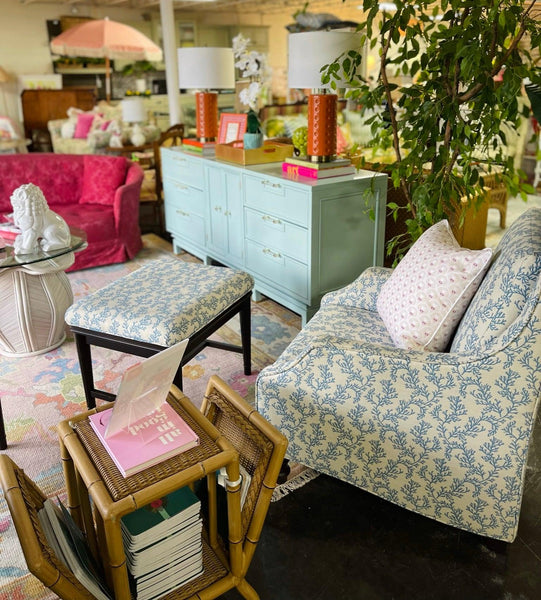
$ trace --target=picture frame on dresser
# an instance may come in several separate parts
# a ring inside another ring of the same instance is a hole
[[[247,123],[247,114],[227,113],[221,113],[220,117],[218,137],[218,144],[224,144],[243,139],[243,135],[246,131]]]

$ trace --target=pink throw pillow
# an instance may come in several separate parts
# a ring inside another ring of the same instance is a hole
[[[89,204],[95,204],[112,205],[113,203],[116,190],[124,183],[126,175],[127,161],[125,157],[119,157],[95,155],[84,155],[84,176],[81,196],[79,202]]]
[[[90,130],[95,116],[94,113],[82,113],[77,115],[77,121],[73,138],[80,139],[86,139]]]
[[[491,261],[492,249],[472,250],[460,247],[453,234],[447,220],[443,220],[426,230],[406,254],[382,288],[377,301],[377,309],[397,347],[430,351],[445,351],[458,324],[477,289]]]

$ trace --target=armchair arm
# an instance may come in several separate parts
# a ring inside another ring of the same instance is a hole
[[[329,304],[345,305],[372,311],[377,311],[376,305],[378,296],[382,286],[388,279],[392,272],[392,269],[381,267],[370,267],[363,272],[358,278],[348,285],[338,290],[329,293],[324,296],[321,303],[322,306]]]
[[[127,170],[125,183],[116,190],[113,204],[115,224],[116,231],[119,238],[125,240],[127,249],[131,257],[135,254],[140,247],[139,213],[140,193],[144,175],[142,168],[137,164],[129,161]],[[138,233],[134,237],[134,232]]]
[[[67,119],[58,119],[54,120],[47,121],[47,126],[52,139],[57,139],[61,137],[61,133],[62,125],[69,120]]]

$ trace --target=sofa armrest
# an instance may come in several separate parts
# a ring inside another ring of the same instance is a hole
[[[363,272],[358,278],[348,285],[338,290],[329,293],[324,296],[320,305],[332,304],[350,306],[371,311],[377,311],[377,300],[382,287],[392,273],[392,269],[381,267],[370,267]]]
[[[61,133],[62,125],[70,119],[57,119],[55,120],[51,120],[47,122],[47,126],[52,139],[61,138]]]
[[[138,229],[139,215],[140,192],[144,175],[141,167],[136,163],[128,161],[128,165],[125,183],[116,189],[114,200],[114,208],[115,228],[119,238],[124,239],[130,237],[130,233]]]

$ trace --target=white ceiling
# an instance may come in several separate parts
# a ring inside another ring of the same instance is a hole
[[[267,14],[285,11],[292,15],[295,11],[303,8],[307,0],[173,0],[173,6],[175,10],[182,10],[194,12],[213,11],[254,11]],[[80,13],[87,7],[91,6],[100,7],[109,7],[159,10],[160,0],[19,0],[22,5],[41,4],[58,4],[66,6],[66,13],[70,13],[78,9]],[[332,12],[333,7],[335,8],[341,4],[340,0],[311,0],[307,11],[314,12]],[[356,6],[356,0],[347,0],[352,6]]]

